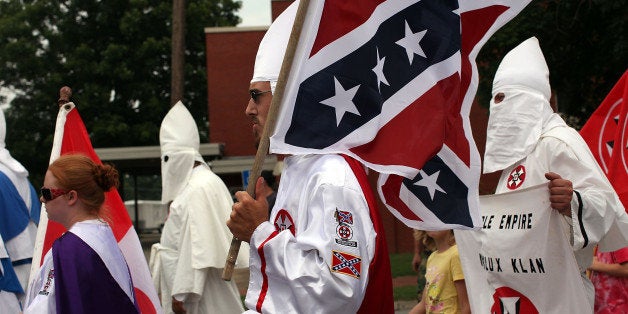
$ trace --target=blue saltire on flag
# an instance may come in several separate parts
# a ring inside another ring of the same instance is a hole
[[[29,214],[26,205],[8,176],[0,171],[0,205],[0,235],[0,241],[10,241],[25,231],[29,222]],[[0,244],[0,291],[7,291],[22,295],[24,291],[13,268],[11,257],[6,250],[4,244]]]
[[[478,204],[478,185],[480,173],[480,158],[473,140],[468,116],[477,86],[477,71],[474,60],[483,43],[500,27],[521,11],[529,1],[476,1],[434,0],[415,1],[398,0],[372,1],[311,1],[309,6],[286,88],[275,133],[271,138],[271,152],[280,154],[343,153],[354,157],[381,174],[378,185],[381,198],[394,215],[412,228],[427,230],[478,227],[480,223]]]
[[[14,238],[24,231],[29,223],[30,217],[29,210],[20,195],[15,186],[6,174],[0,171],[0,204],[3,204],[0,208],[0,233],[5,242]]]

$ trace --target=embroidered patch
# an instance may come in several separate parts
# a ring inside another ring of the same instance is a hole
[[[275,217],[274,224],[276,228],[277,231],[280,232],[286,230],[290,230],[290,232],[294,235],[296,235],[296,232],[294,222],[289,212],[284,209],[281,209],[277,214]]]
[[[336,217],[337,222],[340,224],[353,224],[353,217],[351,212],[347,211],[343,211],[336,209],[335,215]]]
[[[338,225],[337,228],[337,235],[343,240],[349,240],[352,238],[353,234],[353,232],[350,226],[346,225]]]
[[[506,183],[507,188],[511,190],[514,190],[520,187],[523,183],[525,181],[526,173],[525,167],[523,165],[519,165],[514,169],[511,172]]]
[[[352,247],[357,247],[358,243],[355,241],[349,241],[353,236],[353,230],[351,225],[353,225],[353,216],[351,212],[339,210],[336,208],[334,215],[335,220],[338,224],[336,228],[336,234],[337,238],[334,239],[337,244]]]
[[[37,293],[40,295],[45,295],[45,296],[49,295],[50,291],[49,293],[50,286],[51,288],[52,281],[54,278],[54,269],[50,269],[46,278],[46,281],[43,287],[44,288]]]
[[[339,273],[348,275],[356,278],[360,278],[361,266],[361,257],[357,256],[343,252],[332,250],[332,260],[331,271]]]

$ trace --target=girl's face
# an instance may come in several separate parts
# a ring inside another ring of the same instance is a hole
[[[65,219],[68,212],[66,198],[66,194],[63,189],[58,186],[57,179],[50,171],[47,171],[45,176],[43,189],[49,190],[53,194],[48,194],[48,197],[52,196],[55,197],[49,200],[42,195],[40,197],[40,201],[45,204],[47,215],[48,213],[48,219],[58,222],[62,223]]]

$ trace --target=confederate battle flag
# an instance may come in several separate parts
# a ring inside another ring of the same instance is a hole
[[[490,36],[522,10],[530,1],[500,0],[482,1],[428,0],[420,1],[388,0],[364,1],[310,1],[286,87],[275,132],[271,139],[271,152],[280,154],[339,153],[350,155],[381,174],[378,185],[381,198],[394,215],[410,227],[425,230],[479,227],[478,190],[480,172],[480,158],[471,134],[469,112],[477,87],[476,55]]]

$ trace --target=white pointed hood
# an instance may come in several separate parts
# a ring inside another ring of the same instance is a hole
[[[4,114],[2,109],[0,109],[0,170],[4,169],[12,172],[12,174],[7,174],[10,178],[15,177],[28,177],[28,171],[24,168],[22,164],[13,158],[10,153],[6,148],[6,123]]]
[[[544,131],[551,125],[562,123],[562,119],[557,119],[551,108],[549,101],[551,94],[549,79],[549,71],[537,39],[533,37],[522,43],[506,54],[499,66],[494,78],[487,134],[486,148],[484,156],[484,174],[507,168],[528,155],[534,148]],[[504,93],[504,100],[496,104],[493,97],[499,93]]]
[[[255,62],[253,77],[251,82],[268,81],[270,82],[272,92],[274,92],[286,50],[299,3],[298,0],[293,2],[290,6],[275,19],[265,34],[259,46]]]
[[[178,195],[188,182],[193,169],[194,161],[199,161],[204,163],[202,157],[199,152],[200,141],[197,126],[192,116],[185,106],[179,100],[170,110],[163,120],[160,129],[161,162],[162,182],[162,202],[167,203],[171,201]]]

